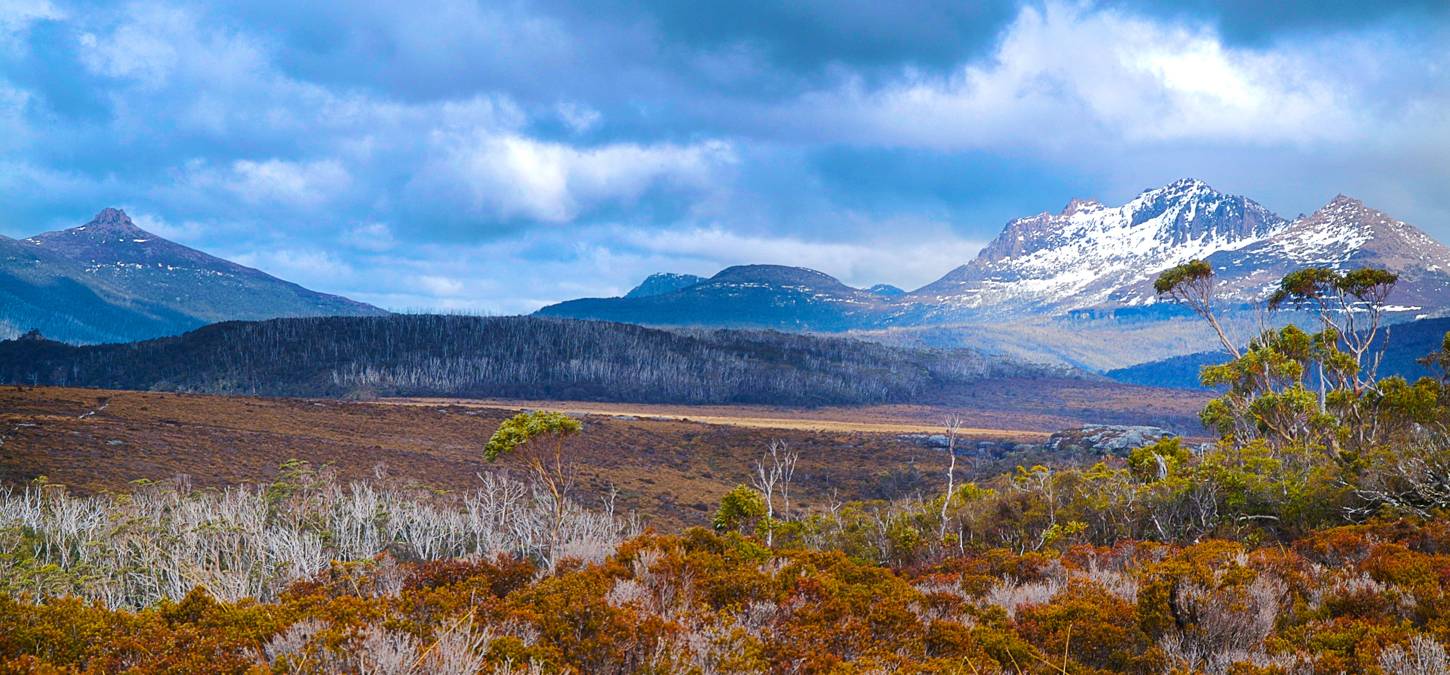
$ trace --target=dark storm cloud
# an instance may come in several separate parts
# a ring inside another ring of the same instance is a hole
[[[1343,190],[1450,239],[1450,197],[1436,187],[1450,180],[1450,91],[1445,4],[1136,2],[763,2],[721,3],[432,0],[424,3],[0,0],[0,233],[13,236],[79,223],[104,205],[126,206],[148,228],[313,286],[394,306],[522,311],[560,298],[622,291],[651,271],[710,273],[727,264],[764,261],[815,266],[859,284],[921,285],[966,259],[1010,217],[1058,208],[1074,195],[1118,200],[1154,183],[1189,175],[1253,196],[1292,216]]]
[[[1266,46],[1276,38],[1334,31],[1358,31],[1388,22],[1401,24],[1400,29],[1412,30],[1443,21],[1450,13],[1450,3],[1443,0],[1287,0],[1268,2],[1257,0],[1172,0],[1165,2],[1141,0],[1115,0],[1113,4],[1132,10],[1173,18],[1194,17],[1207,18],[1215,24],[1227,42]]]
[[[603,0],[598,7],[586,7],[587,13],[629,17],[654,28],[673,47],[684,51],[743,49],[758,53],[764,61],[779,69],[814,74],[833,66],[895,69],[906,66],[930,69],[947,69],[986,52],[1002,28],[1015,16],[1017,8],[1015,2],[941,2],[883,3],[860,0],[831,1],[818,0],[784,3],[755,0],[733,3],[683,3],[663,1],[632,3]],[[574,16],[582,16],[581,7],[561,4],[556,7]]]

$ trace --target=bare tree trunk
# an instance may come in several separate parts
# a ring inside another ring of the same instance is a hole
[[[780,486],[785,508],[783,517],[789,519],[789,487],[798,458],[798,452],[792,450],[782,441],[776,440],[771,442],[767,451],[755,464],[756,474],[752,481],[753,485],[765,496],[766,514],[766,546],[773,546],[773,536],[775,525],[774,497],[777,485]]]
[[[955,445],[961,426],[960,418],[954,416],[947,421],[949,463],[947,474],[947,485],[940,516],[940,522],[939,541],[944,542],[948,520],[948,509],[954,494],[954,474],[956,462]]]

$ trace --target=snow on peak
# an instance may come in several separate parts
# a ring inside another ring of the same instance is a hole
[[[1142,193],[1122,206],[1110,207],[1088,200],[1073,200],[1060,214],[1043,214],[1011,221],[974,261],[917,292],[945,303],[966,307],[1063,305],[1088,306],[1106,302],[1121,288],[1138,285],[1162,269],[1219,251],[1241,248],[1281,231],[1288,222],[1248,198],[1220,193],[1197,179],[1184,179]]]
[[[1105,206],[1100,202],[1094,199],[1090,199],[1074,198],[1063,208],[1059,215],[1064,216],[1069,216],[1081,211],[1086,211],[1102,209]]]

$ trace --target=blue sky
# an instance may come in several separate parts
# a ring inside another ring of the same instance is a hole
[[[1188,175],[1254,198],[1285,216],[1311,211],[1342,191],[1450,241],[1450,3],[1277,2],[866,2],[813,0],[784,3],[580,2],[91,2],[0,0],[0,233],[14,237],[76,225],[106,205],[124,207],[143,228],[298,282],[392,308],[515,313],[574,296],[620,294],[654,270],[710,274],[731,263],[766,262],[810,266],[857,285],[921,286],[966,261],[1012,217],[1059,208],[1076,195],[1120,203],[1140,191]]]

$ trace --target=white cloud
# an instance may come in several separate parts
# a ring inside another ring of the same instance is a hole
[[[695,190],[708,189],[717,179],[718,170],[735,162],[734,150],[725,142],[709,141],[687,145],[618,143],[592,147],[579,147],[533,139],[516,133],[481,130],[468,134],[435,134],[435,154],[424,170],[421,185],[459,200],[473,213],[503,218],[523,218],[556,223],[569,222],[587,210],[606,205],[630,205],[653,187],[662,186]]]
[[[5,84],[4,80],[0,78],[0,151],[10,151],[21,147],[31,141],[34,134],[27,121],[26,114],[32,100],[32,95],[27,91],[10,87]]]
[[[464,292],[465,286],[460,280],[436,275],[425,275],[415,278],[415,285],[432,297],[444,297],[457,296]]]
[[[254,202],[278,202],[300,206],[315,206],[329,200],[348,187],[351,179],[346,169],[337,160],[322,160],[299,162],[270,159],[265,161],[237,160],[232,165],[233,176],[228,187],[244,199]]]
[[[335,159],[296,161],[273,158],[265,160],[235,160],[227,168],[218,168],[199,160],[189,162],[183,172],[179,190],[195,199],[194,191],[228,194],[247,204],[272,208],[293,209],[313,209],[335,200],[352,186],[352,178],[345,166]]]
[[[378,222],[360,224],[346,231],[341,238],[343,242],[355,248],[373,252],[381,252],[389,250],[395,247],[397,243],[391,230],[387,224]]]
[[[243,265],[256,268],[280,278],[314,288],[326,290],[335,289],[354,281],[355,270],[352,266],[329,252],[304,248],[268,248],[230,256],[231,260]]]
[[[0,47],[6,47],[15,37],[24,33],[36,22],[48,20],[60,20],[66,18],[66,14],[48,0],[0,0]]]
[[[813,241],[787,236],[747,236],[716,227],[657,232],[624,231],[618,235],[620,241],[678,267],[684,265],[703,274],[711,274],[723,267],[744,263],[762,263],[806,267],[833,275],[850,285],[864,287],[880,283],[889,283],[911,289],[927,284],[974,257],[983,246],[982,242],[959,238],[929,226],[882,223],[883,237],[846,242]],[[890,236],[904,226],[914,233],[908,237]],[[661,270],[683,271],[672,266]]]
[[[137,3],[126,6],[120,22],[99,32],[89,31],[81,34],[79,56],[83,64],[95,74],[134,80],[151,90],[173,83],[173,78],[180,78],[184,84],[213,88],[259,77],[267,67],[266,57],[254,41],[243,35],[205,26],[195,13],[188,9],[154,3]]]
[[[798,113],[813,111],[846,140],[935,148],[1037,148],[1069,153],[1094,145],[1180,141],[1220,141],[1258,143],[1306,143],[1365,132],[1353,91],[1343,86],[1339,64],[1326,63],[1321,54],[1291,48],[1263,51],[1227,47],[1207,25],[1164,23],[1113,11],[1051,1],[1040,8],[1024,7],[991,57],[942,77],[913,74],[879,89],[865,89],[858,80],[838,89],[814,92],[801,100]]]
[[[153,213],[126,206],[124,210],[138,227],[146,231],[167,239],[185,243],[197,242],[203,239],[207,230],[202,224],[194,221],[184,221],[177,223],[173,223]]]
[[[556,109],[561,120],[576,134],[583,134],[595,128],[603,118],[598,110],[576,102],[567,102],[556,105]]]

